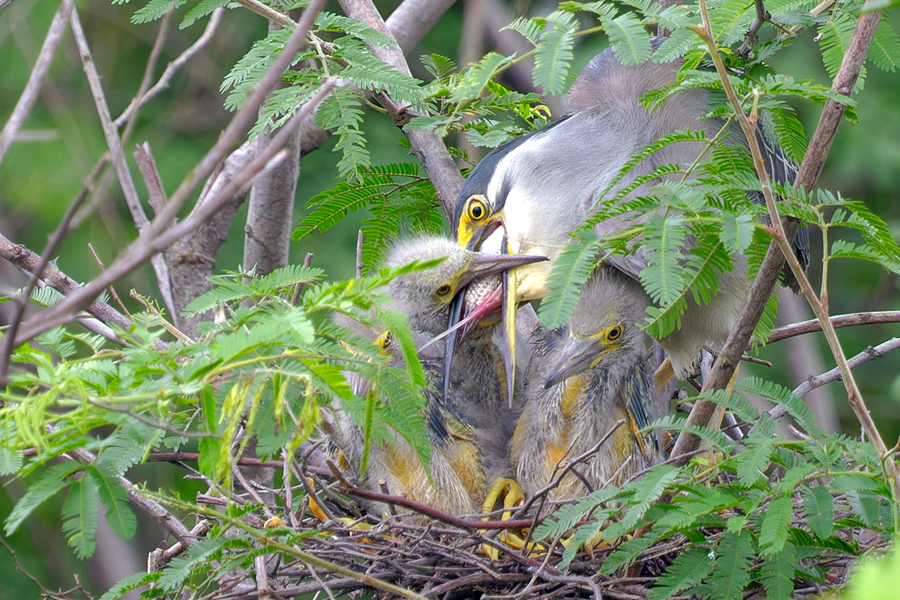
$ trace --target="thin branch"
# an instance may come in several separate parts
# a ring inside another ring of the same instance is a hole
[[[0,350],[0,386],[5,386],[8,382],[8,375],[10,360],[14,346],[14,341],[32,293],[44,270],[50,262],[50,257],[54,254],[69,230],[69,226],[75,214],[87,197],[96,177],[102,170],[105,164],[101,163],[87,176],[80,190],[66,212],[57,228],[50,237],[38,262],[35,266],[31,276],[27,284],[14,300],[16,308],[8,330],[5,332]]]
[[[84,71],[95,103],[109,151],[128,207],[139,233],[144,231],[150,223],[140,203],[134,181],[122,150],[119,137],[110,115],[102,84],[100,75],[97,70],[76,8],[71,15],[70,24],[82,62]]]
[[[881,357],[888,352],[900,349],[900,338],[893,338],[875,347],[870,347],[853,357],[847,360],[848,367],[853,368]],[[840,368],[835,368],[809,379],[793,390],[795,396],[802,397],[811,391],[821,386],[842,379],[842,374]],[[785,413],[784,409],[779,405],[768,412],[774,417],[780,417]]]
[[[744,57],[748,55],[751,47],[758,39],[757,35],[763,24],[770,19],[771,16],[766,9],[764,4],[764,0],[754,0],[756,15],[748,31],[745,35],[745,39],[740,47],[736,52],[736,56]]]
[[[67,322],[73,313],[92,300],[107,286],[127,275],[156,253],[164,250],[175,241],[197,228],[215,213],[217,209],[248,185],[256,175],[266,167],[300,121],[335,85],[335,80],[327,80],[313,99],[301,109],[239,177],[225,186],[216,198],[211,198],[195,208],[187,218],[170,229],[166,229],[186,202],[195,188],[225,156],[228,148],[247,131],[255,119],[258,108],[305,42],[306,34],[324,1],[313,0],[285,47],[245,104],[234,117],[214,146],[186,178],[172,195],[163,211],[157,215],[150,227],[133,242],[118,260],[97,278],[41,315],[39,322],[30,323],[18,337],[15,343],[20,344],[49,329]]]
[[[746,347],[754,326],[761,314],[766,300],[772,292],[782,265],[787,260],[823,326],[830,347],[841,370],[848,397],[848,402],[880,455],[886,457],[887,450],[863,401],[824,307],[817,300],[790,247],[790,242],[800,225],[786,218],[784,224],[779,217],[764,168],[760,164],[759,149],[752,131],[747,132],[747,119],[733,97],[732,102],[750,144],[775,232],[775,236],[752,287],[750,297],[714,366],[713,372],[704,389],[723,389],[733,375],[741,351]],[[800,169],[794,186],[808,192],[814,188],[831,146],[845,108],[843,104],[828,99]],[[832,87],[834,92],[847,96],[851,94],[881,16],[881,12],[875,11],[861,16]],[[731,89],[711,34],[705,0],[701,0],[705,29],[698,32],[706,38],[710,52],[727,92]],[[706,425],[715,408],[710,402],[698,401],[688,420],[688,425]],[[671,455],[678,456],[699,446],[699,438],[682,433]],[[900,471],[893,460],[888,460],[887,465],[896,486],[900,486]]]
[[[900,323],[900,311],[875,311],[832,316],[829,318],[834,328],[851,327],[870,324],[877,324]],[[805,334],[822,331],[822,324],[817,318],[784,326],[773,330],[766,343],[770,343]]]
[[[42,260],[40,256],[23,246],[15,244],[0,234],[0,256],[29,274],[33,274]],[[40,279],[54,289],[64,294],[71,294],[82,288],[79,284],[67,275],[59,270],[55,264],[49,262],[44,269]],[[129,329],[131,325],[131,320],[106,303],[96,299],[92,304],[87,307],[87,312],[103,323],[114,325],[125,330]],[[164,350],[167,346],[162,342],[156,342],[161,345],[157,348]]]
[[[272,22],[289,29],[293,29],[296,25],[289,16],[273,9],[257,0],[234,0],[239,4],[252,12],[262,16]]]
[[[69,20],[75,5],[74,0],[62,0],[49,28],[45,39],[25,87],[9,119],[0,133],[0,164],[18,132],[35,103],[48,71],[53,57],[65,31],[66,24]],[[5,4],[0,1],[0,9]]]
[[[125,111],[114,120],[115,127],[121,128],[136,111],[168,87],[174,75],[205,47],[213,38],[224,13],[224,8],[217,8],[212,13],[205,29],[199,38],[173,61],[169,63],[155,85],[144,93],[133,99]]]
[[[454,205],[463,183],[460,173],[441,138],[434,131],[424,130],[405,132],[410,144],[412,151],[421,163],[434,187],[448,221],[452,219]],[[392,66],[403,74],[410,75],[410,71],[402,50],[391,34],[381,16],[371,0],[340,0],[341,7],[348,16],[356,19],[394,39],[396,45],[386,48],[369,46],[372,53],[380,60]],[[419,116],[417,112],[404,105],[398,104],[383,93],[378,96],[383,104],[395,119],[403,121],[409,117]]]

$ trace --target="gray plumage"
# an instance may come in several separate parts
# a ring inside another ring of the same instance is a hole
[[[598,198],[630,158],[661,138],[680,130],[704,131],[710,140],[722,126],[722,119],[701,119],[711,109],[706,89],[689,89],[675,94],[656,110],[644,109],[637,100],[652,90],[674,83],[681,62],[621,65],[610,49],[599,54],[585,67],[566,97],[565,107],[569,115],[564,121],[531,134],[526,141],[495,155],[483,200],[487,216],[476,221],[469,209],[483,199],[462,196],[455,221],[458,242],[477,249],[493,229],[487,226],[492,220],[502,220],[512,253],[541,254],[554,259],[571,240],[569,233],[581,226],[585,218],[596,210]],[[689,373],[703,346],[722,347],[750,290],[745,258],[735,257],[735,270],[722,274],[719,292],[708,305],[698,305],[690,298],[680,328],[661,341],[679,375]],[[673,164],[687,170],[707,147],[703,142],[681,142],[665,146],[635,165],[624,179],[614,186],[608,197],[661,165]],[[531,264],[518,270],[517,296],[521,302],[545,297],[551,262]],[[791,182],[797,168],[768,137],[762,145],[768,167],[775,181]],[[635,279],[646,265],[645,254],[637,247],[632,255],[608,258],[606,263]],[[594,230],[602,236],[617,232],[635,223],[627,213],[601,222]],[[659,183],[657,179],[628,193],[623,203],[648,193],[648,188]],[[732,125],[727,143],[743,144],[740,129]],[[808,260],[808,251],[803,246],[803,229],[796,248],[801,259]],[[680,179],[682,174],[673,174],[660,179]]]
[[[594,491],[610,481],[620,483],[650,464],[656,453],[653,440],[636,432],[658,416],[652,407],[653,375],[652,340],[634,324],[644,316],[645,296],[639,284],[608,267],[597,271],[586,285],[569,327],[555,330],[538,329],[536,343],[527,371],[525,391],[525,406],[512,439],[511,454],[516,480],[529,496],[554,480],[554,469],[596,446],[619,418],[627,420],[587,462],[575,468]],[[582,497],[589,492],[582,481],[570,472],[549,495],[551,500],[564,500]]]
[[[426,428],[432,456],[427,472],[410,444],[395,434],[395,443],[372,447],[364,485],[380,492],[379,482],[384,481],[392,494],[400,494],[449,514],[478,514],[488,483],[487,474],[508,468],[508,433],[505,442],[497,444],[492,429],[497,423],[497,415],[490,415],[487,407],[498,403],[502,389],[493,369],[487,368],[492,350],[484,347],[483,333],[464,343],[459,359],[461,368],[473,370],[452,378],[450,406],[442,405],[443,349],[437,344],[419,354],[428,381],[424,391]],[[432,268],[408,273],[395,278],[386,288],[391,307],[405,313],[419,346],[446,327],[448,303],[458,289],[468,284],[473,278],[532,260],[528,257],[485,255],[465,250],[449,239],[424,236],[399,242],[391,249],[383,266],[397,268],[416,261],[424,262],[446,257],[443,262]],[[361,432],[344,416],[338,442],[352,464],[359,465],[363,444]],[[405,367],[402,354],[394,341],[380,337],[379,345],[390,358],[389,365],[398,368]],[[368,332],[367,336],[374,341],[378,332]]]

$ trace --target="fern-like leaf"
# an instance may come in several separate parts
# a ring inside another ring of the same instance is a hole
[[[70,487],[62,512],[62,532],[67,538],[68,543],[73,549],[77,557],[81,559],[86,559],[92,556],[96,548],[95,537],[99,522],[98,520],[99,506],[97,495],[97,487],[93,479],[88,477],[83,477]]]
[[[559,256],[554,262],[548,283],[549,293],[539,306],[539,316],[542,323],[548,328],[555,329],[568,323],[580,298],[581,288],[590,276],[594,268],[600,246],[600,239],[592,233],[586,232],[581,235],[579,240],[563,249]]]
[[[834,500],[828,489],[823,486],[808,487],[804,486],[801,491],[806,522],[807,522],[811,530],[818,538],[823,539],[831,535],[834,525]]]
[[[796,563],[796,554],[795,547],[790,542],[786,542],[781,550],[765,559],[760,569],[760,573],[767,600],[791,600],[794,596],[794,586],[793,582]]]
[[[573,15],[557,12],[547,18],[552,24],[552,28],[545,31],[541,36],[536,48],[533,78],[535,86],[542,87],[545,94],[559,94],[563,92],[570,64],[574,57],[572,49],[574,44],[575,24]]]
[[[771,556],[780,552],[784,547],[787,537],[787,530],[793,518],[793,504],[791,496],[782,496],[774,499],[769,503],[768,509],[763,516],[759,539],[760,555],[764,557]]]
[[[652,48],[649,36],[643,24],[634,13],[627,12],[611,19],[602,19],[602,23],[616,57],[624,65],[637,65],[647,61],[651,57]]]
[[[686,551],[679,553],[673,562],[659,578],[653,588],[649,592],[647,600],[665,600],[699,584],[702,580],[708,576],[713,567],[713,561],[709,560],[709,551],[702,548],[692,548]]]
[[[703,584],[696,589],[696,593],[702,597],[716,598],[718,600],[741,600],[745,588],[750,580],[750,569],[753,552],[750,533],[745,530],[737,534],[725,531],[715,549],[716,556],[714,569],[710,578]]]

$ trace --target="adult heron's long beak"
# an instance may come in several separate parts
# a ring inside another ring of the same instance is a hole
[[[594,366],[609,349],[591,339],[582,337],[575,337],[570,335],[559,360],[553,368],[543,387],[547,389]]]
[[[495,309],[491,304],[490,293],[475,310],[468,324],[464,327],[459,327],[465,303],[465,297],[466,287],[477,278],[503,271],[505,274],[516,267],[547,260],[544,256],[474,253],[467,269],[460,277],[457,294],[449,304],[448,329],[449,333],[445,342],[443,398],[447,399],[452,359],[456,349],[466,335],[477,323],[479,318]]]

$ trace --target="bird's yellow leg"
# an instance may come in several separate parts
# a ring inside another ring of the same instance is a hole
[[[512,479],[500,477],[494,481],[482,505],[482,513],[486,515],[494,511],[502,498],[502,506],[504,510],[500,520],[508,520],[512,517],[513,509],[519,506],[524,502],[525,496],[523,491],[517,482]],[[524,547],[524,539],[519,535],[509,530],[503,530],[497,538],[512,547],[520,548]],[[499,558],[499,551],[495,548],[486,545],[483,549],[485,554],[495,561]],[[481,520],[488,520],[489,516],[484,516]]]

